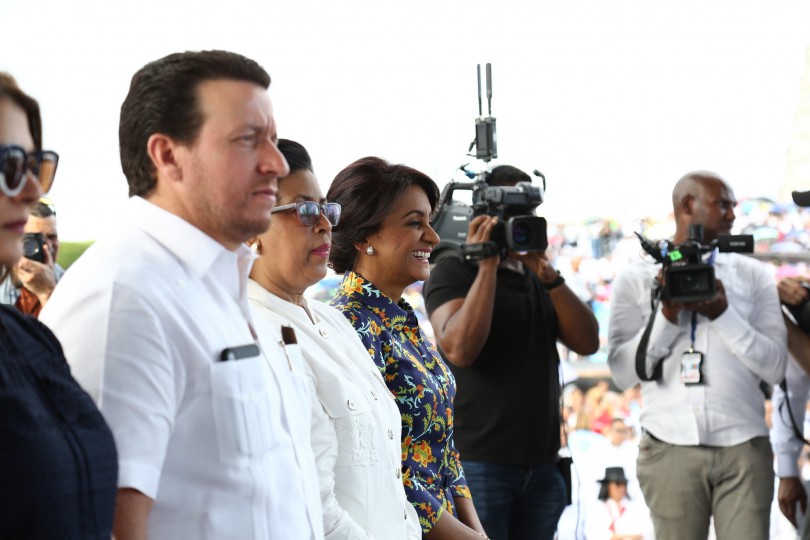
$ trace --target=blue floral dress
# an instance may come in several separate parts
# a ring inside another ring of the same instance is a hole
[[[455,379],[431,343],[420,329],[414,311],[405,300],[395,303],[364,278],[353,272],[347,272],[341,285],[330,304],[342,312],[354,327],[370,355],[380,370],[389,389],[395,397],[402,416],[402,445],[403,479],[407,497],[416,510],[424,533],[429,532],[445,510],[455,514],[452,497],[471,498],[457,451],[453,442],[453,402],[456,390]]]

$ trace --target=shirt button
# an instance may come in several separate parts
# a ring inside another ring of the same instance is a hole
[[[348,399],[350,400],[347,400],[347,406],[350,410],[354,410],[356,408],[356,404],[352,399]]]
[[[328,338],[329,335],[327,330],[322,328],[319,328],[319,332],[320,334],[324,339]]]
[[[388,431],[388,433],[389,439],[393,439],[394,436],[393,431],[393,430],[389,428]]]
[[[397,478],[401,478],[401,472],[398,468],[396,471],[396,476]]]

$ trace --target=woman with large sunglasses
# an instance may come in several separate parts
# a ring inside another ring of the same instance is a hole
[[[396,473],[401,468],[399,412],[383,380],[351,326],[338,311],[318,301],[307,302],[305,290],[325,277],[331,245],[331,228],[339,223],[341,206],[325,200],[313,171],[310,158],[304,147],[293,141],[281,139],[277,145],[289,164],[291,174],[279,180],[278,200],[269,229],[254,241],[253,247],[258,255],[250,275],[248,296],[257,316],[267,318],[279,331],[279,335],[260,335],[259,339],[284,342],[287,354],[302,354],[306,364],[312,404],[312,446],[319,475],[325,537],[339,539],[371,538],[396,540],[421,538],[416,513],[407,501],[402,484]],[[294,335],[288,330],[281,331],[282,326],[292,328]]]
[[[112,435],[90,397],[81,389],[72,377],[59,343],[51,332],[35,319],[21,315],[12,306],[0,305],[0,502],[0,538],[110,539],[117,478],[117,459]],[[55,153],[41,151],[41,126],[38,103],[19,89],[11,76],[0,73],[0,278],[4,278],[21,256],[21,241],[30,207],[52,183],[58,159]]]
[[[479,540],[486,535],[476,513],[454,442],[454,402],[456,387],[453,375],[420,327],[414,310],[402,296],[406,287],[430,276],[429,256],[439,237],[430,225],[430,217],[439,200],[439,189],[429,176],[404,165],[394,165],[374,156],[355,161],[339,173],[330,186],[327,197],[343,206],[343,219],[335,231],[330,262],[336,272],[345,273],[343,281],[332,302],[352,324],[378,368],[383,374],[390,393],[394,395],[401,414],[401,440],[403,461],[402,480],[409,500],[417,511],[424,538],[431,540]]]

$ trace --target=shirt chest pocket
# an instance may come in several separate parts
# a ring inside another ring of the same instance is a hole
[[[375,439],[378,435],[377,429],[381,429],[377,424],[373,409],[362,393],[362,389],[348,382],[335,379],[329,379],[318,383],[318,398],[325,411],[332,421],[338,441],[338,451],[337,466],[366,466],[379,462],[381,449]]]
[[[273,434],[283,433],[284,429],[280,419],[281,404],[277,395],[268,391],[263,357],[218,362],[210,366],[212,397],[212,406],[220,459],[226,463],[247,467],[255,458],[261,457],[276,445]]]

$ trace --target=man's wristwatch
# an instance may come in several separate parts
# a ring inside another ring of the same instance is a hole
[[[556,288],[565,283],[565,279],[558,270],[557,273],[557,277],[552,281],[548,283],[544,283],[543,285],[546,291],[550,291]]]

